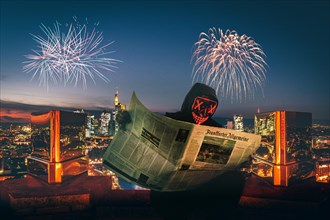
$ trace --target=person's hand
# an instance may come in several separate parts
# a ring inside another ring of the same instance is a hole
[[[127,124],[131,122],[131,118],[129,114],[126,110],[119,110],[116,115],[116,121],[119,125],[120,128],[124,130],[125,130]]]

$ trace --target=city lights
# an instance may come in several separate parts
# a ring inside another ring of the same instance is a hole
[[[106,1],[102,0],[66,1],[44,1],[0,0],[0,48],[1,52],[0,89],[0,219],[111,219],[150,220],[185,219],[189,220],[218,219],[251,220],[288,219],[318,220],[328,218],[330,203],[330,138],[329,79],[330,1],[318,0],[290,1],[218,1],[210,0],[178,1]],[[193,92],[185,93],[196,84],[202,84]]]

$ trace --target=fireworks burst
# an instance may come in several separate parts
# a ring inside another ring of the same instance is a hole
[[[67,24],[62,26],[59,22],[55,23],[53,28],[41,24],[40,27],[45,36],[31,34],[34,41],[38,42],[38,50],[32,50],[34,54],[25,55],[28,60],[24,62],[23,70],[26,72],[34,72],[31,80],[38,76],[39,84],[42,85],[48,89],[48,84],[50,80],[55,84],[62,83],[65,85],[69,83],[74,83],[75,88],[78,83],[82,81],[84,90],[87,88],[87,79],[90,78],[95,84],[95,77],[99,77],[106,82],[110,81],[108,77],[100,72],[103,70],[106,72],[113,72],[116,64],[121,61],[107,57],[114,51],[106,51],[107,49],[113,42],[106,44],[102,44],[103,38],[102,32],[96,31],[95,26],[91,32],[88,32],[87,28],[87,24],[81,25],[77,22],[76,18],[74,18],[76,24]]]
[[[250,37],[245,35],[239,36],[236,31],[227,30],[224,34],[222,29],[210,28],[208,34],[204,33],[200,34],[199,39],[195,44],[195,49],[191,59],[195,61],[193,68],[193,81],[201,81],[213,87],[224,98],[230,97],[232,102],[236,100],[240,102],[248,97],[254,97],[256,88],[260,87],[263,93],[263,87],[266,77],[266,67],[267,65],[264,59],[265,55],[260,46]]]

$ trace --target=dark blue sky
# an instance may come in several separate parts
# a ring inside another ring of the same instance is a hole
[[[207,32],[210,27],[235,30],[241,35],[245,34],[254,38],[262,47],[267,56],[266,61],[269,67],[267,71],[267,80],[263,94],[257,94],[254,100],[234,104],[221,99],[216,115],[226,117],[231,116],[235,113],[239,113],[248,118],[252,118],[258,106],[262,112],[282,109],[296,111],[313,112],[313,118],[329,120],[329,89],[330,85],[329,54],[330,9],[329,1],[96,1],[1,1],[1,107],[3,113],[10,105],[13,109],[13,102],[35,105],[58,106],[78,108],[112,108],[114,93],[118,87],[121,102],[128,104],[133,90],[147,107],[154,111],[161,112],[178,110],[185,96],[192,84],[191,74],[192,70],[191,58],[193,46],[201,32]],[[90,80],[87,90],[83,90],[82,86],[75,88],[52,85],[48,92],[44,87],[39,87],[37,80],[30,81],[32,75],[22,72],[22,62],[27,59],[23,56],[31,53],[38,46],[32,39],[30,33],[42,35],[39,25],[51,26],[57,21],[63,24],[73,22],[73,15],[84,21],[86,17],[89,23],[99,22],[98,30],[103,31],[105,42],[116,41],[109,49],[116,51],[111,57],[124,61],[117,65],[118,69],[108,77],[112,81],[108,84],[98,80],[96,86]]]

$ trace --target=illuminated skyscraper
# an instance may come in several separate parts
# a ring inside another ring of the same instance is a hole
[[[257,149],[252,166],[252,171],[259,176],[269,180],[274,186],[286,186],[298,180],[309,177],[315,166],[310,161],[311,157],[310,152],[312,140],[311,136],[312,118],[312,114],[310,113],[282,111],[276,111],[274,112],[255,114],[255,133],[262,136],[261,146]]]
[[[95,121],[94,115],[88,114],[86,118],[87,122],[86,123],[86,138],[88,138],[92,136],[94,136],[94,119]]]
[[[85,124],[86,118],[86,114],[78,114],[70,112],[66,112],[57,110],[53,110],[45,113],[32,113],[31,120],[32,133],[31,134],[32,152],[28,159],[28,173],[31,175],[36,176],[50,183],[60,183],[70,177],[78,175],[87,172],[88,161],[84,153]]]
[[[116,91],[114,99],[114,103],[115,107],[119,105],[119,102],[118,91]]]
[[[243,131],[244,131],[243,126],[243,116],[241,115],[235,114],[233,118],[234,120],[234,130]]]
[[[99,125],[100,127],[99,119],[98,119],[94,117],[94,121],[92,123],[93,125],[92,126],[94,133],[94,135],[98,135]]]
[[[103,111],[100,117],[100,121],[99,134],[100,135],[108,136],[109,134],[109,127],[110,123],[111,115],[109,112]]]
[[[114,104],[115,108],[114,109],[111,113],[110,127],[110,131],[109,132],[110,136],[114,136],[117,132],[119,128],[119,124],[116,121],[116,119],[118,111],[124,110],[126,109],[126,105],[119,102],[119,95],[117,90],[114,97]]]

